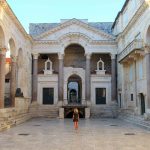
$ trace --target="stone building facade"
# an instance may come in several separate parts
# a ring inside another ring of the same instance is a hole
[[[0,112],[1,128],[7,128],[7,127],[24,121],[32,117],[42,116],[57,117],[63,118],[69,117],[72,112],[72,108],[79,107],[81,117],[89,118],[91,116],[107,116],[116,117],[118,110],[135,115],[144,116],[148,120],[150,113],[150,64],[150,4],[149,0],[127,0],[113,23],[91,22],[85,19],[63,19],[58,23],[50,23],[30,24],[30,31],[28,35],[18,20],[5,0],[0,0]]]

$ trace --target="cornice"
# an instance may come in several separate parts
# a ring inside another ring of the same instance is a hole
[[[54,28],[39,35],[34,37],[36,39],[44,38],[46,36],[50,34],[53,34],[55,32],[65,28],[66,27],[71,26],[69,25],[73,25],[75,24],[85,28],[88,30],[90,30],[106,38],[116,39],[115,38],[115,37],[111,35],[97,29],[96,29],[93,27],[83,22],[76,19],[72,19],[70,20],[69,20],[61,24]]]
[[[56,44],[54,45],[58,44],[59,46],[60,42],[56,40],[34,40],[33,43],[33,45],[40,44],[51,44],[49,45],[53,44],[51,45]]]
[[[101,40],[93,40],[89,42],[91,43],[89,44],[100,45],[117,45],[117,42],[113,41],[109,41]]]
[[[33,43],[33,45],[40,44],[45,45],[43,44],[56,45],[60,45],[60,43],[63,43],[59,40],[34,40]],[[117,45],[117,42],[113,41],[109,41],[97,40],[91,40],[90,39],[89,44],[94,45],[113,45],[111,46]]]
[[[114,40],[93,40],[89,37],[86,35],[79,32],[70,32],[66,34],[65,34],[56,40],[35,40],[33,41],[34,45],[37,44],[56,44],[54,45],[58,44],[59,45],[61,43],[63,43],[63,40],[64,42],[67,37],[70,41],[71,40],[77,39],[80,40],[80,38],[84,38],[86,42],[92,45],[117,45],[117,42]]]

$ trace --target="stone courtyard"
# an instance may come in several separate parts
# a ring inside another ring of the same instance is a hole
[[[0,150],[28,150],[26,149],[33,150],[71,150],[149,150],[150,146],[150,141],[149,143],[150,136],[150,131],[135,126],[126,122],[122,121],[118,119],[90,119],[86,120],[82,118],[79,123],[79,129],[74,131],[72,119],[61,120],[57,119],[41,118],[36,119],[32,119],[29,121],[16,127],[14,127],[6,131],[0,133]]]

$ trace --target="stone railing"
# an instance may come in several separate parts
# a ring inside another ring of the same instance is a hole
[[[120,61],[134,50],[140,50],[138,49],[143,50],[142,48],[144,47],[144,43],[143,40],[139,39],[137,39],[133,40],[121,53],[119,53],[118,57],[118,61]]]

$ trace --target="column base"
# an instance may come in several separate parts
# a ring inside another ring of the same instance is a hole
[[[134,110],[134,115],[139,115],[140,114],[139,111],[138,107],[135,107]]]
[[[63,103],[63,105],[67,105],[68,104],[68,100],[64,100]]]
[[[150,120],[150,109],[147,109],[145,114],[144,115],[144,120]]]
[[[35,106],[33,105],[38,105],[38,102],[37,101],[33,101],[32,100],[31,105]]]
[[[86,101],[84,100],[82,100],[82,105],[86,105]]]
[[[91,101],[87,100],[86,103],[86,104],[89,108],[91,105]]]
[[[64,108],[59,108],[59,117],[60,119],[64,119]]]
[[[59,107],[63,106],[63,101],[58,101],[57,106],[59,106]]]
[[[85,108],[85,119],[89,119],[90,117],[90,108],[88,107],[89,108]]]

